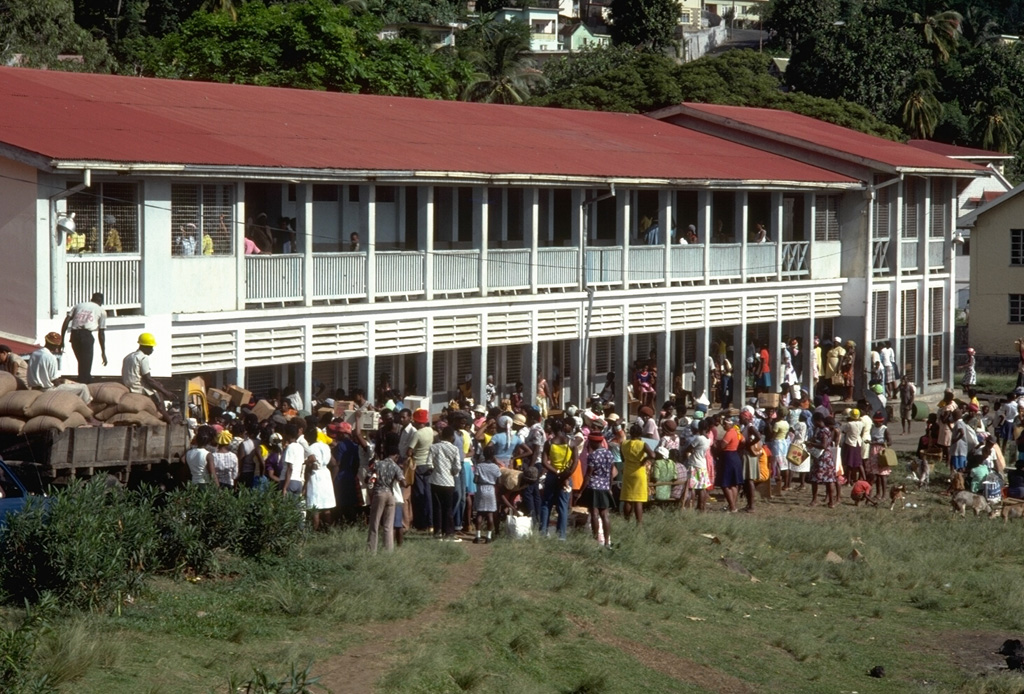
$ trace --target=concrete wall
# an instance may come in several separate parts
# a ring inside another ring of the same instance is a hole
[[[0,159],[0,241],[3,251],[0,255],[0,294],[5,298],[3,310],[0,314],[0,331],[30,342],[36,339],[36,315],[40,293],[38,288],[48,289],[49,262],[47,240],[38,238],[36,196],[44,193],[37,189],[36,169],[5,159]],[[39,258],[40,249],[46,254]]]
[[[1014,355],[1014,340],[1024,336],[1024,324],[1009,324],[1008,293],[1024,293],[1024,266],[1010,266],[1010,228],[1024,228],[1024,197],[1016,196],[979,217],[971,234],[970,340],[972,345],[981,355]]]

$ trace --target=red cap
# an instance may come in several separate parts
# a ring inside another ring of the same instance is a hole
[[[429,423],[430,417],[429,412],[425,409],[421,409],[414,410],[413,415],[413,422],[423,424]]]

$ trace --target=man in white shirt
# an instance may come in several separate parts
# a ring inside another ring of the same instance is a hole
[[[95,292],[90,301],[78,303],[69,311],[64,321],[60,335],[62,340],[70,327],[71,333],[70,340],[78,365],[78,382],[88,384],[92,382],[91,370],[93,361],[95,340],[93,334],[97,334],[100,347],[102,364],[107,366],[107,358],[105,352],[105,328],[107,316],[102,306],[104,298],[102,293]]]
[[[163,419],[169,423],[173,423],[174,419],[167,411],[164,404],[164,400],[175,400],[176,396],[154,379],[150,372],[149,356],[156,345],[155,337],[149,333],[141,333],[138,339],[139,348],[125,357],[122,366],[122,382],[131,392],[145,394],[152,399]]]
[[[92,398],[87,385],[70,382],[65,382],[59,375],[59,365],[55,355],[60,353],[62,344],[61,336],[54,331],[45,336],[45,346],[32,353],[28,361],[27,382],[29,388],[35,390],[47,390],[56,389],[67,390],[76,394],[88,405]]]

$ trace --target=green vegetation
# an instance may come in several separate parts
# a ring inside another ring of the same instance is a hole
[[[1024,677],[1003,672],[995,649],[1024,630],[1019,522],[995,522],[983,517],[953,520],[938,482],[930,490],[909,492],[917,508],[806,508],[806,497],[759,505],[755,516],[651,511],[642,529],[613,520],[613,551],[600,550],[585,531],[572,532],[568,543],[535,539],[482,546],[442,544],[414,535],[394,555],[367,555],[363,529],[336,530],[295,543],[284,556],[253,560],[225,554],[216,572],[200,580],[156,575],[116,611],[51,610],[20,633],[36,635],[19,648],[17,635],[5,651],[18,653],[20,680],[82,693],[122,691],[177,692],[241,691],[302,692],[350,681],[337,656],[346,652],[374,653],[382,692],[602,692],[767,691],[980,692],[1017,692],[1024,688]],[[12,636],[27,613],[21,608],[0,611]],[[884,665],[886,679],[869,680],[867,670]]]

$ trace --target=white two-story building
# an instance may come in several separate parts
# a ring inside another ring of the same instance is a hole
[[[924,387],[951,382],[952,203],[959,181],[978,175],[978,167],[797,116],[770,111],[685,105],[648,116],[490,105],[0,68],[0,288],[7,300],[0,318],[0,336],[31,342],[59,326],[69,306],[101,290],[112,313],[107,332],[108,367],[94,366],[98,375],[115,375],[141,330],[157,335],[153,373],[244,384],[256,393],[295,382],[308,395],[317,381],[331,389],[373,388],[385,375],[401,391],[429,396],[438,408],[469,374],[478,397],[489,374],[506,393],[517,380],[532,394],[539,376],[560,384],[564,400],[580,401],[614,373],[622,408],[632,362],[656,353],[662,398],[672,392],[672,373],[699,392],[707,379],[705,354],[720,340],[745,355],[749,339],[776,344],[786,335],[810,345],[814,334],[896,341],[899,356]],[[246,229],[265,222],[277,235],[274,253],[244,255]],[[58,221],[71,213],[87,240],[83,251],[70,253]],[[754,244],[751,231],[762,221],[770,240]],[[697,231],[696,243],[675,243],[691,223]],[[69,350],[61,368],[73,376],[77,367]],[[211,254],[188,255],[193,242]],[[108,248],[115,229],[121,248]]]

